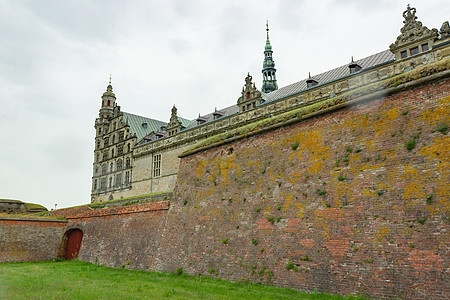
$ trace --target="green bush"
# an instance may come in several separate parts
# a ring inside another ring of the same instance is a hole
[[[407,142],[405,144],[405,148],[410,151],[415,148],[416,142],[414,138],[412,139],[411,139]]]

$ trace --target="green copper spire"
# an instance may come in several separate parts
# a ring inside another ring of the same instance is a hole
[[[276,73],[275,64],[272,57],[272,53],[273,53],[269,38],[269,31],[268,22],[267,20],[266,25],[267,36],[264,54],[265,55],[262,72],[263,74],[263,79],[262,92],[267,93],[278,89],[276,77]]]

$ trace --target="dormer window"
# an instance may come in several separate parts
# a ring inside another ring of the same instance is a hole
[[[311,78],[306,81],[307,84],[307,88],[310,88],[317,85],[318,83],[317,81]]]
[[[146,129],[147,129],[148,124],[145,122],[143,122],[142,125],[143,128]]]
[[[350,65],[349,66],[350,70],[350,74],[356,73],[357,72],[361,70],[362,69],[361,66],[357,65],[359,64],[354,63]]]

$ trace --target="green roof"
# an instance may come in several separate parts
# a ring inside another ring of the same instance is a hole
[[[161,126],[167,126],[167,123],[153,119],[148,118],[128,113],[123,112],[123,116],[124,120],[130,127],[131,134],[136,134],[138,141],[147,135],[152,132],[156,132],[161,130]]]
[[[182,126],[186,128],[192,121],[193,120],[189,120],[181,117],[178,117],[178,120],[181,122]]]

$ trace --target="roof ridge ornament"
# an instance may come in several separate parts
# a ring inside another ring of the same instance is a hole
[[[394,53],[399,51],[397,50],[403,50],[408,47],[417,42],[424,42],[428,40],[434,41],[438,36],[438,31],[434,28],[430,30],[419,21],[417,21],[416,8],[412,7],[408,4],[407,9],[403,12],[404,22],[403,20],[404,26],[400,29],[401,33],[393,44],[391,44],[389,48]],[[399,59],[400,57],[398,53],[397,53],[395,58]]]

